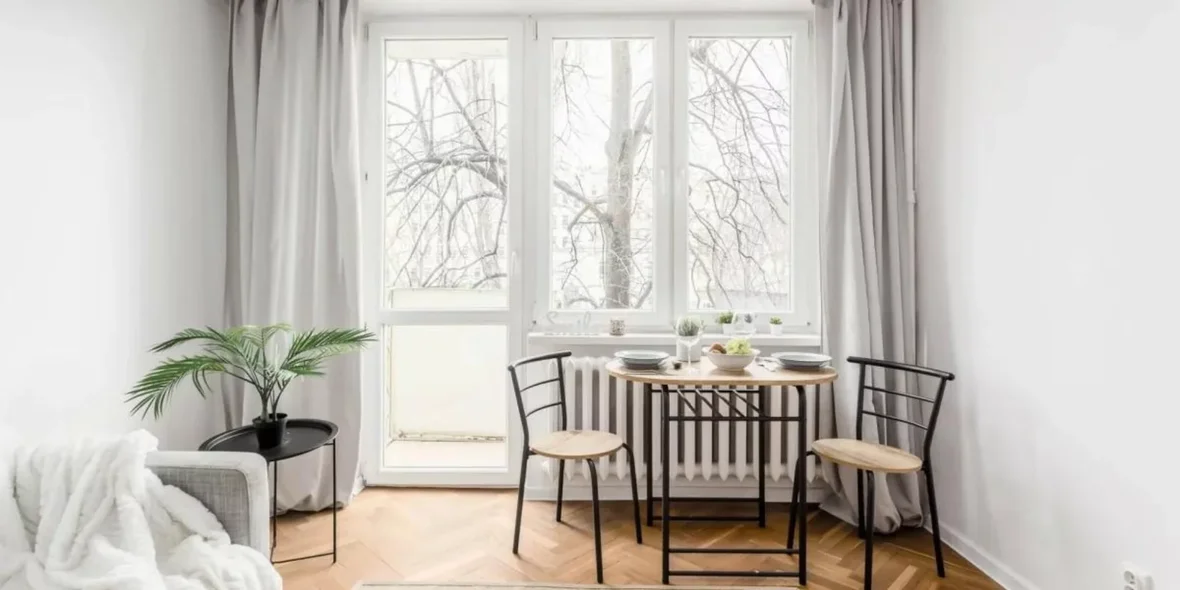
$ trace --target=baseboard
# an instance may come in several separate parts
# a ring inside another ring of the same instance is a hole
[[[672,485],[674,497],[682,497],[755,496],[757,492],[756,480],[748,479],[744,482],[734,481],[700,481],[692,482],[680,480],[674,481]],[[599,483],[600,499],[606,501],[627,501],[631,499],[631,490],[629,481],[613,479]],[[591,497],[590,487],[581,477],[566,481],[563,493],[564,500],[589,501]],[[785,503],[790,501],[791,490],[789,481],[785,479],[767,486],[767,501],[777,503]],[[556,497],[556,488],[555,483],[551,485],[525,485],[526,500],[543,500],[554,501]],[[808,504],[815,504],[823,501],[830,493],[829,487],[817,480],[809,486],[807,496]],[[641,499],[646,498],[646,489],[644,481],[639,482],[639,494]],[[657,482],[656,494],[659,494]]]
[[[1037,586],[1000,561],[994,556],[967,538],[960,532],[954,528],[944,524],[940,526],[943,542],[955,550],[968,561],[1007,590],[1040,590]]]

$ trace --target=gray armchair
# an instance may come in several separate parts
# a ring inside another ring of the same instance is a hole
[[[247,545],[269,556],[269,482],[266,462],[258,455],[250,453],[178,451],[162,451],[148,454],[147,465],[165,484],[173,485],[199,500],[214,514],[224,527],[233,543]]]

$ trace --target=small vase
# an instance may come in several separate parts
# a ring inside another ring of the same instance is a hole
[[[253,424],[259,448],[263,450],[278,447],[284,443],[287,429],[287,419],[288,415],[285,413],[279,413],[275,414],[270,414],[270,421],[263,421],[261,416],[254,418]]]
[[[782,334],[782,330],[783,326],[780,324],[770,324],[769,329],[771,335],[778,336]]]
[[[722,329],[722,333],[726,335],[732,335],[734,330],[734,326],[731,322],[726,324],[721,324]]]

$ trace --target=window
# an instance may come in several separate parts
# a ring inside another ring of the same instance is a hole
[[[551,201],[554,240],[550,258],[550,308],[557,310],[652,310],[653,264],[653,158],[651,150],[654,64],[651,39],[553,39],[549,86],[551,117]]]
[[[386,304],[393,308],[507,308],[506,198],[508,190],[507,41],[503,39],[410,39],[385,42],[385,191],[384,268]]]
[[[734,310],[755,312],[764,324],[773,314],[797,330],[812,330],[817,286],[816,202],[808,168],[813,162],[805,148],[809,121],[804,95],[808,38],[806,24],[786,21],[688,20],[660,21],[557,19],[540,21],[531,59],[543,77],[537,83],[539,121],[533,146],[539,155],[536,193],[548,215],[537,220],[546,227],[537,296],[535,320],[563,323],[586,317],[603,324],[607,317],[625,317],[633,326],[665,329],[676,315]]]
[[[799,286],[792,275],[798,270],[794,253],[796,183],[792,149],[794,139],[792,86],[794,61],[792,37],[688,37],[683,51],[687,51],[687,142],[687,200],[688,309],[728,309],[788,313],[796,307]]]
[[[754,312],[763,324],[773,314],[791,329],[814,332],[818,298],[818,213],[812,144],[814,117],[810,111],[809,36],[806,21],[771,15],[761,19],[542,18],[534,26],[515,20],[526,36],[513,51],[505,38],[408,36],[384,41],[381,57],[383,96],[381,310],[507,310],[540,326],[624,318],[632,329],[666,329],[678,314],[710,315],[725,310]],[[522,215],[512,230],[522,247],[509,243],[512,199]],[[509,191],[510,163],[525,176]],[[508,100],[511,87],[523,89],[520,105]],[[509,103],[518,106],[516,124],[509,125]],[[510,146],[517,146],[522,163],[511,163]]]

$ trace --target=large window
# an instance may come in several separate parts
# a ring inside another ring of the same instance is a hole
[[[633,329],[666,329],[676,316],[690,312],[708,316],[724,310],[755,312],[761,322],[778,315],[790,329],[814,332],[817,307],[818,226],[810,104],[809,37],[806,21],[768,15],[761,19],[554,18],[516,22],[527,32],[515,62],[505,39],[458,35],[393,38],[382,44],[383,131],[380,302],[384,310],[514,310],[538,327],[623,317]],[[511,189],[520,209],[520,248],[509,244],[509,145],[519,145],[523,182]],[[509,125],[509,88],[522,89],[522,110]],[[519,288],[520,301],[509,302],[510,289]]]
[[[544,209],[531,232],[539,232],[537,263],[546,270],[536,276],[534,318],[539,324],[565,324],[586,318],[599,325],[616,316],[628,319],[633,326],[666,329],[675,316],[687,313],[710,315],[725,310],[755,312],[762,323],[777,315],[792,329],[813,331],[817,276],[816,207],[807,145],[808,131],[806,51],[809,43],[806,23],[786,21],[686,20],[663,21],[559,19],[540,22],[529,57],[539,75],[531,90],[537,97],[537,132],[531,145],[538,177],[533,205]]]

